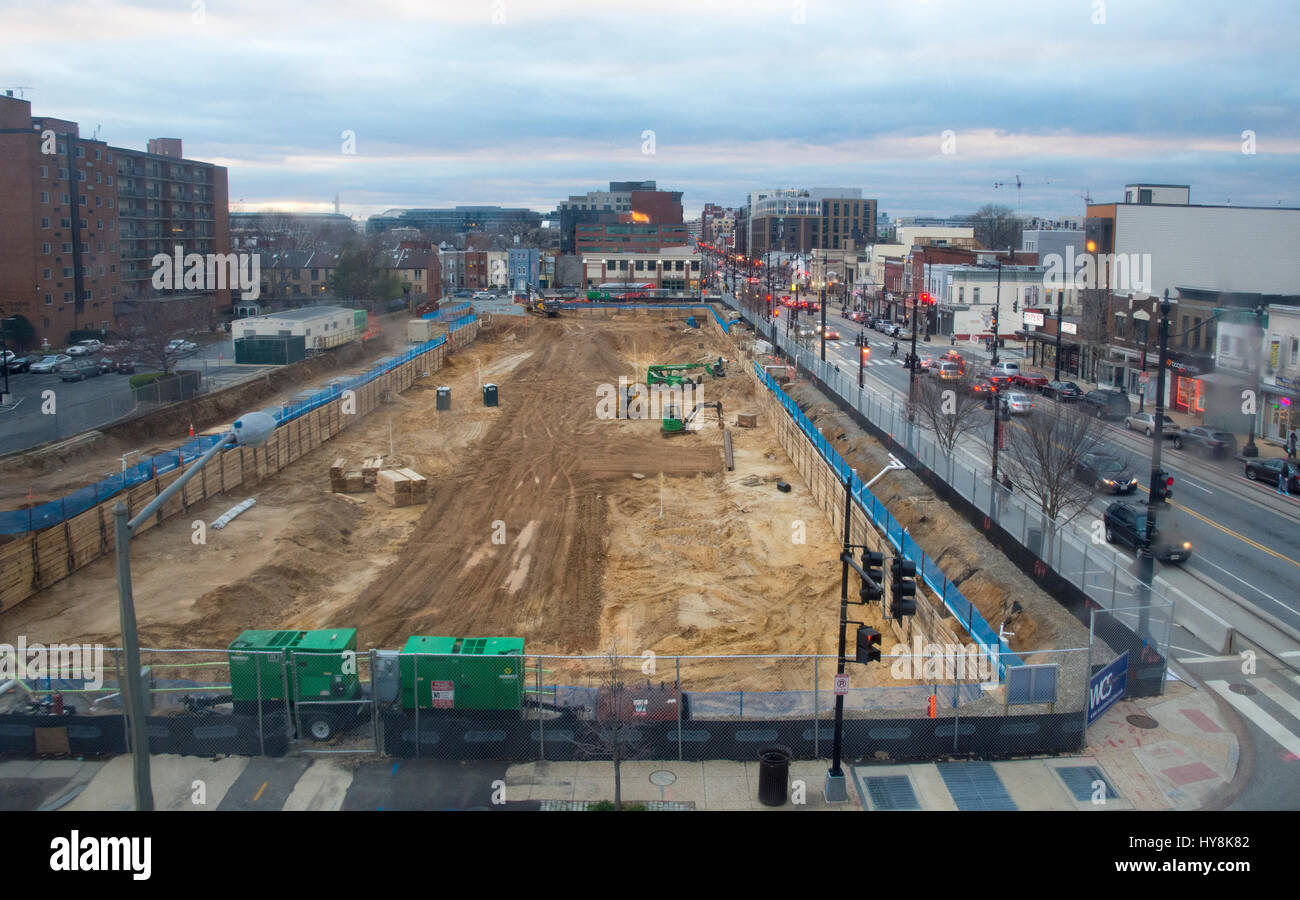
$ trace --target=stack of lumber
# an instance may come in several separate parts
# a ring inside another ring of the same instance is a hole
[[[376,495],[395,507],[403,507],[413,505],[421,505],[427,502],[428,494],[427,479],[412,470],[405,468],[378,471],[376,482]]]
[[[365,457],[361,470],[364,486],[368,488],[376,487],[378,474],[383,464],[383,456]]]

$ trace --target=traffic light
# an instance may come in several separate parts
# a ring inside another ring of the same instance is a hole
[[[1174,480],[1171,474],[1161,468],[1157,473],[1156,483],[1157,491],[1155,499],[1160,500],[1165,500],[1172,497],[1172,491]]]
[[[855,661],[859,663],[879,662],[881,658],[881,636],[878,631],[862,624],[857,630]]]
[[[871,351],[869,347],[864,347],[862,350],[862,359],[863,363],[871,361],[870,360]]]
[[[922,292],[920,295],[920,301],[922,305],[930,305],[934,303],[934,300],[931,294]]]
[[[891,561],[890,614],[897,622],[904,616],[914,615],[916,611],[914,575],[916,571],[915,562],[894,557]]]
[[[868,551],[864,549],[862,553],[861,567],[866,572],[868,577],[874,584],[874,588],[865,579],[860,590],[861,601],[865,603],[879,601],[883,596],[883,564],[884,558],[882,553],[874,551]]]

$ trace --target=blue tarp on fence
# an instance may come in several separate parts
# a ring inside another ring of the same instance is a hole
[[[865,486],[857,474],[852,474],[851,490],[853,498],[872,523],[883,532],[902,557],[916,562],[918,577],[934,592],[980,646],[985,655],[997,665],[1000,679],[1005,676],[1005,667],[1023,664],[960,591],[925,553],[888,510]],[[779,401],[822,456],[831,466],[840,482],[850,477],[851,469],[843,458],[761,365],[755,363],[754,368],[757,375]]]
[[[220,438],[216,435],[205,435],[194,438],[174,450],[146,458],[122,472],[76,491],[58,500],[19,510],[0,511],[0,534],[19,534],[51,527],[82,513],[118,493],[188,463],[199,456]],[[346,390],[354,390],[399,366],[437,348],[446,342],[446,336],[440,336],[393,357],[386,358],[366,373],[333,383],[328,388],[309,394],[279,408],[272,414],[279,424],[288,422],[336,399]],[[472,313],[450,324],[450,334],[476,321]]]
[[[712,306],[704,305],[662,304],[634,304],[615,302],[578,302],[561,304],[563,309],[581,310],[586,309],[607,309],[624,310],[647,309],[667,309],[692,312],[699,311],[707,311],[711,313],[725,333],[729,333],[730,324],[722,319]]]
[[[469,301],[451,306],[442,308],[436,311],[422,314],[421,318],[436,322],[443,322],[458,314],[471,308]]]

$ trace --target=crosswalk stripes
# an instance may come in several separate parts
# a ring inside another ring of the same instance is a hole
[[[1294,756],[1300,757],[1300,737],[1288,729],[1268,712],[1248,697],[1231,691],[1228,682],[1223,680],[1212,680],[1205,682],[1239,712]],[[1281,689],[1267,678],[1251,678],[1247,681],[1272,701],[1274,691],[1281,693]],[[1290,713],[1295,714],[1295,707],[1277,703]],[[1295,717],[1300,721],[1300,714]],[[1293,703],[1295,698],[1289,698]]]
[[[1278,685],[1266,678],[1252,678],[1249,682],[1261,691],[1268,698],[1298,720],[1300,720],[1300,700],[1287,693]]]

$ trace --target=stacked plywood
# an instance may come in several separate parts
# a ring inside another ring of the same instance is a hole
[[[365,457],[361,470],[363,481],[365,488],[372,488],[376,486],[377,480],[377,476],[383,464],[383,456]]]
[[[428,494],[427,479],[410,469],[402,468],[381,471],[377,472],[376,489],[377,496],[396,508],[427,503]]]

